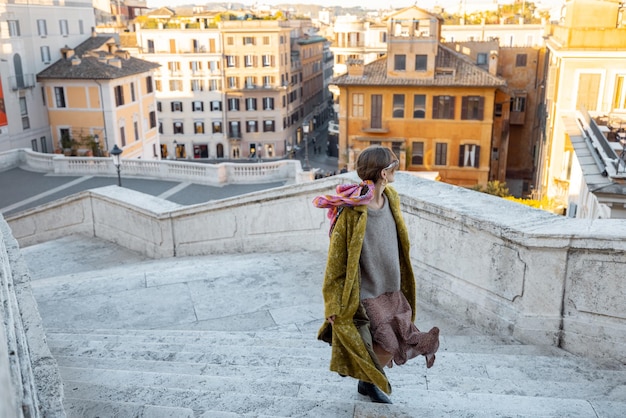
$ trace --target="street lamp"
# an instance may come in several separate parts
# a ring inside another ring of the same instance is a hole
[[[308,142],[309,124],[307,123],[303,125],[304,138],[305,142],[305,163],[304,170],[307,171],[310,169],[309,163],[308,150]]]
[[[118,186],[120,187],[122,186],[121,182],[121,178],[120,171],[121,161],[120,157],[123,151],[115,144],[113,148],[110,152],[111,155],[113,155],[113,161],[115,166],[117,170],[118,182]]]

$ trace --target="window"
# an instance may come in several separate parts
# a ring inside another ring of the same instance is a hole
[[[501,103],[496,103],[494,107],[494,117],[501,117],[503,112],[503,107]]]
[[[184,133],[183,124],[182,122],[174,122],[173,125],[173,133],[176,134],[182,134]]]
[[[263,103],[263,110],[273,110],[274,108],[274,98],[269,97],[265,97],[262,99]]]
[[[459,167],[472,167],[479,168],[480,146],[476,145],[465,144],[460,146],[459,161]]]
[[[169,83],[169,87],[170,91],[183,91],[183,81],[181,80],[170,80]]]
[[[222,122],[220,121],[213,121],[212,124],[212,132],[215,133],[222,133]]]
[[[270,87],[273,85],[274,81],[274,77],[272,76],[264,76],[263,79],[263,85],[266,87]]]
[[[183,112],[183,103],[180,101],[174,101],[172,102],[171,103],[171,111],[174,112]]]
[[[256,85],[256,77],[252,76],[249,76],[245,78],[245,87],[248,88],[254,88]]]
[[[152,76],[148,76],[147,78],[146,76],[146,89],[147,93],[152,93],[153,91],[153,81]]]
[[[616,78],[614,91],[613,108],[616,109],[626,109],[626,75],[618,75]]]
[[[435,165],[442,166],[448,165],[447,164],[447,143],[436,143],[435,160]]]
[[[406,70],[406,55],[402,54],[397,54],[399,55],[394,55],[394,70],[398,71],[402,71]]]
[[[221,90],[221,84],[220,80],[212,79],[210,80],[209,81],[209,91],[216,91]]]
[[[394,94],[393,97],[393,104],[392,117],[395,118],[404,118],[405,95],[401,94]]]
[[[47,23],[45,19],[38,19],[37,21],[38,35],[42,37],[48,36],[47,35]]]
[[[363,117],[364,115],[364,94],[360,93],[356,93],[352,95],[352,117]]]
[[[228,110],[231,111],[239,111],[240,109],[240,103],[238,98],[229,98],[228,101]]]
[[[246,122],[246,132],[250,133],[254,133],[258,132],[258,122],[255,120],[250,120]]]
[[[21,35],[19,21],[17,20],[8,20],[9,36],[12,37],[18,37]]]
[[[254,56],[250,55],[246,55],[245,57],[244,55],[244,66],[247,67],[253,67],[254,65]]]
[[[238,84],[238,78],[236,77],[232,77],[232,76],[227,78],[229,88],[237,88]]]
[[[139,140],[139,129],[138,122],[136,121],[133,122],[134,133],[134,137],[135,141]]]
[[[269,55],[263,55],[262,58],[262,66],[264,67],[268,67],[272,66],[273,56]]]
[[[527,64],[527,54],[517,54],[516,57],[516,67],[525,67]]]
[[[154,111],[150,111],[149,114],[149,125],[150,129],[155,128],[157,123],[156,116],[156,112]]]
[[[477,65],[487,65],[487,61],[488,55],[487,53],[478,53],[477,56]]]
[[[274,132],[275,130],[275,121],[273,120],[264,120],[263,125],[263,131],[266,132]]]
[[[222,102],[220,101],[211,101],[210,104],[210,110],[213,111],[221,111],[222,109]]]
[[[66,104],[64,92],[64,88],[62,87],[54,87],[55,101],[56,107],[59,108],[65,108]]]
[[[155,90],[159,92],[163,91],[162,90],[162,85],[161,80],[156,80],[154,81],[155,85]]]
[[[415,96],[414,94],[413,113],[413,118],[416,119],[424,119],[425,117],[426,111],[425,107],[426,101],[426,95],[417,94]]]
[[[480,96],[462,96],[462,101],[461,120],[483,120],[484,106],[484,97]]]
[[[411,164],[416,165],[423,165],[424,163],[423,159],[424,155],[424,143],[422,142],[412,142],[412,155]]]
[[[134,82],[131,82],[130,85],[131,98],[131,102],[135,102],[136,101],[135,84]]]
[[[246,45],[255,45],[255,39],[256,38],[247,36],[243,38],[243,44]]]
[[[238,121],[230,121],[229,124],[229,133],[230,137],[237,138],[241,138],[240,122]]]
[[[270,45],[270,37],[268,36],[263,36],[263,45]]]
[[[25,97],[19,97],[20,112],[21,114],[22,122],[22,126],[23,130],[26,130],[30,128],[29,116],[28,115],[27,102]]]
[[[370,128],[375,129],[382,129],[382,95],[376,94],[371,95],[370,118]]]
[[[257,99],[255,98],[246,98],[245,100],[246,106],[246,110],[249,111],[253,111],[257,110]]]
[[[204,134],[204,122],[199,121],[195,121],[197,122],[194,122],[194,133],[197,134]]]
[[[226,58],[227,67],[236,67],[236,57],[232,55],[227,55]]]
[[[213,73],[218,72],[220,68],[219,61],[210,61],[208,62],[209,70]]]
[[[162,102],[158,101],[156,102],[157,110],[157,111],[162,112]]]
[[[415,58],[415,71],[426,71],[427,69],[427,55],[416,55]]]
[[[125,132],[125,128],[126,127],[122,126],[120,128],[120,139],[122,147],[126,146],[126,139]]]
[[[191,82],[191,86],[190,84],[191,91],[203,91],[204,89],[204,83],[202,79],[192,79]]]
[[[171,76],[180,72],[180,62],[174,61],[170,62],[168,62],[168,69],[170,73]]]
[[[433,119],[454,119],[454,96],[433,96]]]
[[[192,104],[192,111],[198,111],[202,112],[203,110],[203,102],[201,101],[193,101]]]
[[[62,36],[68,36],[69,34],[68,24],[68,20],[64,19],[60,19],[62,20],[59,20],[60,32]]]
[[[511,111],[514,112],[523,112],[525,111],[525,107],[526,97],[515,97],[511,98]]]
[[[601,93],[600,88],[601,87],[602,75],[598,73],[580,73],[578,79],[578,87],[576,101],[576,108],[580,109],[583,107],[589,111],[597,111],[598,103]]]
[[[49,46],[41,46],[40,48],[41,58],[43,63],[50,63],[51,59],[50,50]]]
[[[115,100],[116,106],[120,106],[124,104],[123,86],[115,86],[114,88]]]
[[[159,134],[163,134],[163,124],[160,120],[158,123],[158,130]]]
[[[230,46],[234,45],[234,37],[230,36],[229,35],[226,39],[227,46],[228,45],[232,45]]]
[[[189,63],[189,67],[192,73],[194,73],[198,72],[202,70],[202,62],[198,61],[192,61],[190,62]]]
[[[38,152],[38,145],[37,140],[36,138],[31,140],[31,147],[32,151],[37,152]]]

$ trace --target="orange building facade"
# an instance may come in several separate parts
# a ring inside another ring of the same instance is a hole
[[[462,186],[485,185],[490,179],[492,160],[499,158],[500,146],[506,146],[501,135],[508,135],[508,128],[494,128],[494,116],[497,101],[506,102],[509,98],[506,93],[499,91],[507,83],[495,74],[495,64],[492,72],[477,65],[466,56],[441,43],[441,20],[437,16],[413,6],[402,10],[388,17],[387,55],[367,65],[357,60],[349,62],[347,74],[338,77],[333,81],[339,92],[339,166],[347,165],[351,170],[360,151],[373,143],[390,147],[400,157],[402,170],[436,173],[440,180]],[[497,53],[489,59],[497,60]]]

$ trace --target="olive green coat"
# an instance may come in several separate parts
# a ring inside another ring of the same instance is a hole
[[[367,205],[351,207],[345,207],[339,216],[332,232],[323,287],[323,295],[325,303],[325,317],[336,316],[332,330],[332,349],[330,369],[342,375],[373,383],[387,393],[391,393],[391,387],[381,367],[377,367],[353,319],[360,306],[360,282],[359,263],[367,220]],[[396,223],[399,241],[401,289],[412,309],[412,321],[415,321],[415,283],[410,258],[410,246],[408,232],[401,214],[399,194],[387,185],[384,192]],[[326,321],[317,335],[321,339],[327,332],[330,324]]]

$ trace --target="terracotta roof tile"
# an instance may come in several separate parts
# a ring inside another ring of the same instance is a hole
[[[380,86],[433,86],[498,87],[506,85],[506,81],[475,65],[468,57],[440,44],[436,60],[436,68],[449,68],[455,70],[453,74],[447,75],[438,74],[430,79],[404,78],[387,77],[387,60],[386,56],[364,66],[363,76],[351,76],[347,74],[340,75],[333,80],[333,84],[340,86],[347,85]]]
[[[37,75],[37,79],[115,79],[146,72],[158,68],[159,64],[136,58],[130,56],[120,57],[108,52],[108,48],[101,48],[107,44],[116,42],[113,36],[96,36],[89,38],[74,49],[74,56],[67,59],[63,58],[52,64]],[[111,63],[111,59],[119,59],[121,64],[119,68]],[[125,51],[118,50],[118,54]],[[81,60],[76,64],[76,60]]]

